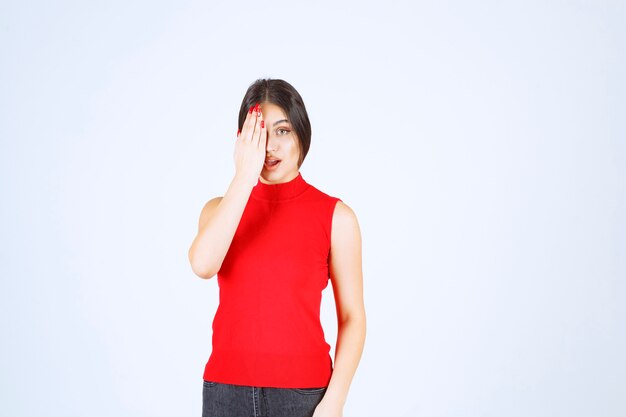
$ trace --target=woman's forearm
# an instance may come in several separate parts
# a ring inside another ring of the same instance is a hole
[[[343,407],[347,398],[349,388],[361,357],[365,340],[366,330],[366,320],[364,311],[362,314],[354,315],[348,318],[344,321],[338,323],[338,330],[333,373],[323,400],[325,402],[330,402],[339,407]]]
[[[210,278],[218,272],[229,248],[252,190],[255,184],[235,176],[223,198],[210,214],[205,223],[199,226],[199,230],[189,250],[188,256],[194,273],[203,278]]]

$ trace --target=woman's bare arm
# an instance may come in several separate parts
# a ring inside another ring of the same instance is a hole
[[[334,211],[331,235],[330,272],[336,306],[338,323],[338,330],[333,373],[324,397],[315,412],[314,417],[341,416],[351,382],[360,360],[364,344],[366,331],[366,318],[363,297],[363,283],[361,245],[361,237],[358,222],[355,214],[344,202],[338,201]]]
[[[217,197],[207,202],[203,208],[199,220],[198,233],[192,243],[188,253],[189,259],[193,272],[200,277],[207,279],[213,277],[219,270],[232,241],[253,187],[249,182],[243,181],[235,177],[232,181],[224,197]]]
[[[193,272],[200,277],[208,279],[214,276],[219,270],[229,248],[252,190],[257,183],[265,159],[267,134],[262,122],[261,110],[257,106],[257,111],[250,111],[246,117],[243,128],[236,141],[234,158],[235,160],[236,174],[224,196],[215,198],[207,202],[202,210],[199,221],[198,233],[194,239],[188,252],[188,256]]]

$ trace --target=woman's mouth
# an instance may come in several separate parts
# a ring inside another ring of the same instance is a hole
[[[282,161],[278,159],[268,158],[269,159],[265,159],[264,167],[268,170],[271,170],[276,169],[276,168],[279,164]]]

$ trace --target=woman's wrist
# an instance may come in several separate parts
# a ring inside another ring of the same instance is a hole
[[[346,401],[346,395],[337,391],[330,389],[328,389],[325,394],[323,398],[324,402],[335,407],[343,407]]]
[[[231,183],[236,187],[243,187],[251,189],[257,184],[259,175],[253,176],[244,174],[236,173]]]

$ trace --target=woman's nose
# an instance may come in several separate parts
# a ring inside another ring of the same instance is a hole
[[[277,142],[276,140],[272,140],[271,137],[268,137],[266,146],[266,150],[269,152],[273,152],[277,150]]]

